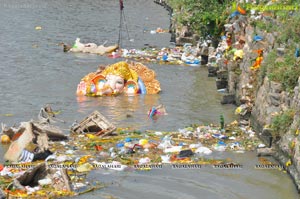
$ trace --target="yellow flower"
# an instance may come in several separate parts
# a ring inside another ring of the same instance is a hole
[[[237,115],[241,113],[242,109],[243,108],[239,107],[237,109],[236,107],[235,114]]]
[[[291,164],[291,160],[290,159],[286,162],[285,166],[286,164],[286,167],[289,167]]]

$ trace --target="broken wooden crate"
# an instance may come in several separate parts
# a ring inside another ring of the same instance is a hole
[[[95,111],[92,113],[78,124],[72,127],[71,130],[74,133],[80,134],[83,133],[91,133],[101,137],[105,136],[113,132],[116,128],[116,127],[107,120],[100,112],[96,111]]]

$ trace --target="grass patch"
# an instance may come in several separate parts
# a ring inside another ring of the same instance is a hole
[[[282,33],[280,35],[277,39],[277,42],[280,43],[284,44],[289,42],[290,41],[294,41],[292,42],[299,43],[300,41],[300,14],[298,13],[294,13],[294,15],[285,18],[281,26]]]
[[[281,136],[285,134],[289,129],[289,128],[291,125],[292,124],[295,113],[295,111],[291,109],[290,109],[280,114],[275,116],[272,120],[271,127],[273,131],[274,135],[272,136]]]
[[[280,30],[280,28],[277,24],[276,25],[274,21],[273,24],[271,21],[263,20],[255,20],[249,23],[255,28],[255,30],[257,29],[265,31],[269,33],[276,32]]]
[[[295,13],[290,16],[285,18],[286,23],[282,23],[280,27],[281,31],[280,35],[277,37],[276,42],[285,46],[285,51],[283,56],[281,57],[278,56],[275,49],[272,51],[264,58],[265,60],[261,67],[260,74],[260,80],[261,82],[266,75],[272,81],[278,82],[282,84],[284,90],[289,92],[293,92],[294,87],[298,84],[298,78],[300,75],[300,60],[295,57],[295,53],[296,47],[299,47],[300,37],[300,13]],[[264,24],[260,24],[263,22],[258,22],[259,26],[265,28]]]
[[[277,57],[275,50],[274,50],[268,54],[266,61],[263,65],[260,74],[261,78],[262,78],[267,75],[270,80],[272,81],[279,82],[281,83],[284,90],[289,92],[293,92],[294,87],[297,85],[299,76],[300,76],[300,66],[299,59],[297,59],[294,55],[294,50],[289,49],[291,50],[287,50],[286,54],[282,57]]]

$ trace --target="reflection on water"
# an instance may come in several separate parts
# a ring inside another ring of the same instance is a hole
[[[161,84],[162,91],[159,95],[103,97],[102,98],[80,97],[75,96],[76,88],[81,78],[91,71],[95,71],[99,64],[111,64],[122,59],[112,59],[98,55],[63,53],[60,43],[74,44],[76,37],[80,37],[83,43],[92,42],[100,44],[106,41],[108,45],[114,44],[118,41],[119,23],[119,1],[103,0],[99,1],[91,0],[62,0],[58,1],[50,0],[45,1],[29,0],[22,3],[16,0],[1,0],[0,5],[0,39],[1,43],[0,48],[1,57],[0,68],[1,72],[0,85],[0,121],[10,126],[32,119],[36,119],[40,108],[46,104],[51,104],[54,110],[61,110],[59,118],[65,120],[66,124],[60,124],[66,133],[74,120],[80,121],[93,111],[98,110],[110,121],[118,127],[126,127],[130,126],[144,130],[172,131],[190,124],[199,123],[219,123],[219,114],[224,114],[226,123],[234,119],[233,111],[235,106],[230,105],[220,106],[221,95],[216,92],[215,79],[207,77],[207,69],[181,66],[146,64],[157,73],[157,78]],[[217,199],[221,198],[238,199],[253,198],[253,192],[258,198],[271,199],[294,198],[298,196],[290,179],[287,175],[282,172],[243,170],[238,173],[218,171],[206,170],[174,170],[170,169],[147,172],[128,173],[97,170],[95,175],[90,176],[98,180],[109,182],[108,188],[81,196],[83,198],[97,198],[112,194],[120,198],[196,198],[200,197]],[[125,33],[122,42],[124,48],[142,48],[146,44],[160,48],[169,46],[170,34],[150,34],[149,32],[158,28],[167,29],[169,25],[169,17],[164,9],[148,0],[125,0],[125,7],[126,19],[130,37],[134,42],[127,41]],[[159,104],[165,104],[168,114],[160,117],[156,120],[152,120],[147,117],[147,113],[150,108]],[[241,156],[243,162],[255,159],[255,153],[248,153]],[[5,146],[0,146],[1,161],[6,150]],[[36,31],[35,26],[41,26],[42,30]],[[3,114],[14,114],[11,118]]]
[[[78,107],[78,112],[85,114],[97,109],[97,110],[101,109],[101,112],[112,121],[115,125],[119,126],[128,127],[130,126],[135,128],[142,129],[147,130],[144,128],[151,126],[153,121],[148,118],[148,112],[151,108],[159,103],[160,95],[148,95],[132,96],[118,95],[120,96],[112,97],[108,96],[104,97],[98,97],[98,98],[82,96],[78,97],[77,98],[79,109]]]

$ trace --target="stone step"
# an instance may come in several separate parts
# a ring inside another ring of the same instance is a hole
[[[213,76],[217,76],[218,67],[213,66],[209,65],[207,65],[208,71],[208,73],[212,75]]]
[[[233,94],[226,94],[224,95],[223,96],[221,102],[221,104],[235,104],[235,95]]]
[[[220,79],[228,79],[228,71],[226,70],[218,70],[217,73],[217,78]]]
[[[218,90],[221,89],[227,88],[228,82],[227,80],[221,79],[216,79],[216,86]]]

